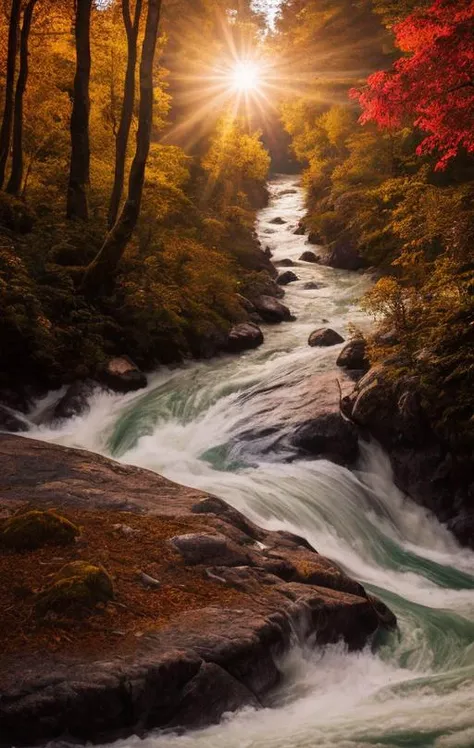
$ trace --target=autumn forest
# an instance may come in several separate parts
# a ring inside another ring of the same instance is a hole
[[[473,744],[474,512],[474,0],[0,0],[0,747],[119,743],[123,746],[179,747],[358,748],[369,745],[422,748],[467,748]]]

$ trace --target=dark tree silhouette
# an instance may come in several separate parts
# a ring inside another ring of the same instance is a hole
[[[140,94],[139,115],[135,154],[130,172],[127,198],[119,217],[107,236],[102,247],[96,257],[86,270],[82,286],[87,290],[94,290],[114,275],[121,258],[136,226],[140,213],[146,166],[149,152],[153,117],[153,71],[161,7],[161,0],[148,0],[148,7],[146,25],[141,57],[140,72]]]
[[[71,151],[70,170],[67,199],[67,218],[88,220],[88,202],[87,195],[90,178],[90,158],[89,125],[90,101],[89,90],[91,63],[90,40],[90,24],[92,4],[92,0],[77,0],[75,24],[76,59],[76,70],[74,82],[73,103],[70,126],[71,138]]]

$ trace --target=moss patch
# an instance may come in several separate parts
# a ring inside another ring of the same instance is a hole
[[[191,532],[202,532],[209,529],[206,518],[197,515],[184,518],[143,515],[139,513],[67,507],[67,516],[81,531],[81,541],[60,547],[48,545],[26,552],[16,553],[0,544],[0,610],[3,618],[0,627],[0,689],[20,652],[24,656],[46,652],[93,658],[112,652],[133,652],[144,633],[167,625],[180,617],[182,611],[196,610],[210,606],[218,606],[243,609],[248,605],[247,595],[206,576],[201,568],[185,566],[181,557],[169,542],[171,537]],[[71,615],[73,607],[51,615],[38,615],[38,602],[59,578],[67,579],[78,561],[84,564],[105,569],[113,580],[114,598],[104,605],[97,605],[92,615]],[[140,577],[141,571],[160,581],[160,588],[151,588],[144,585]],[[11,505],[0,501],[0,511],[11,510]]]
[[[50,613],[80,615],[90,612],[102,604],[106,603],[114,598],[114,590],[112,580],[104,568],[84,561],[79,560],[67,564],[59,570],[49,585],[36,596],[35,610],[38,616],[43,617]]]
[[[67,519],[52,511],[30,510],[16,515],[6,520],[0,527],[0,544],[16,551],[37,549],[47,545],[69,545],[80,533],[79,528]]]

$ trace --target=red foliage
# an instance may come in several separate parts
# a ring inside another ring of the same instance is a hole
[[[399,48],[409,54],[396,62],[390,72],[380,71],[369,77],[367,87],[362,90],[351,90],[351,97],[358,99],[363,111],[361,122],[375,121],[382,127],[397,127],[410,120],[428,135],[418,148],[418,154],[429,153],[438,150],[440,157],[436,169],[442,169],[463,148],[474,154],[474,0],[436,0],[428,9],[416,11],[395,27],[396,42]]]

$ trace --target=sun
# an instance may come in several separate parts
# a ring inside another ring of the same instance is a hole
[[[259,67],[255,62],[249,61],[241,61],[236,63],[231,72],[231,79],[233,87],[237,90],[243,92],[251,92],[257,90],[261,81],[261,72]]]

